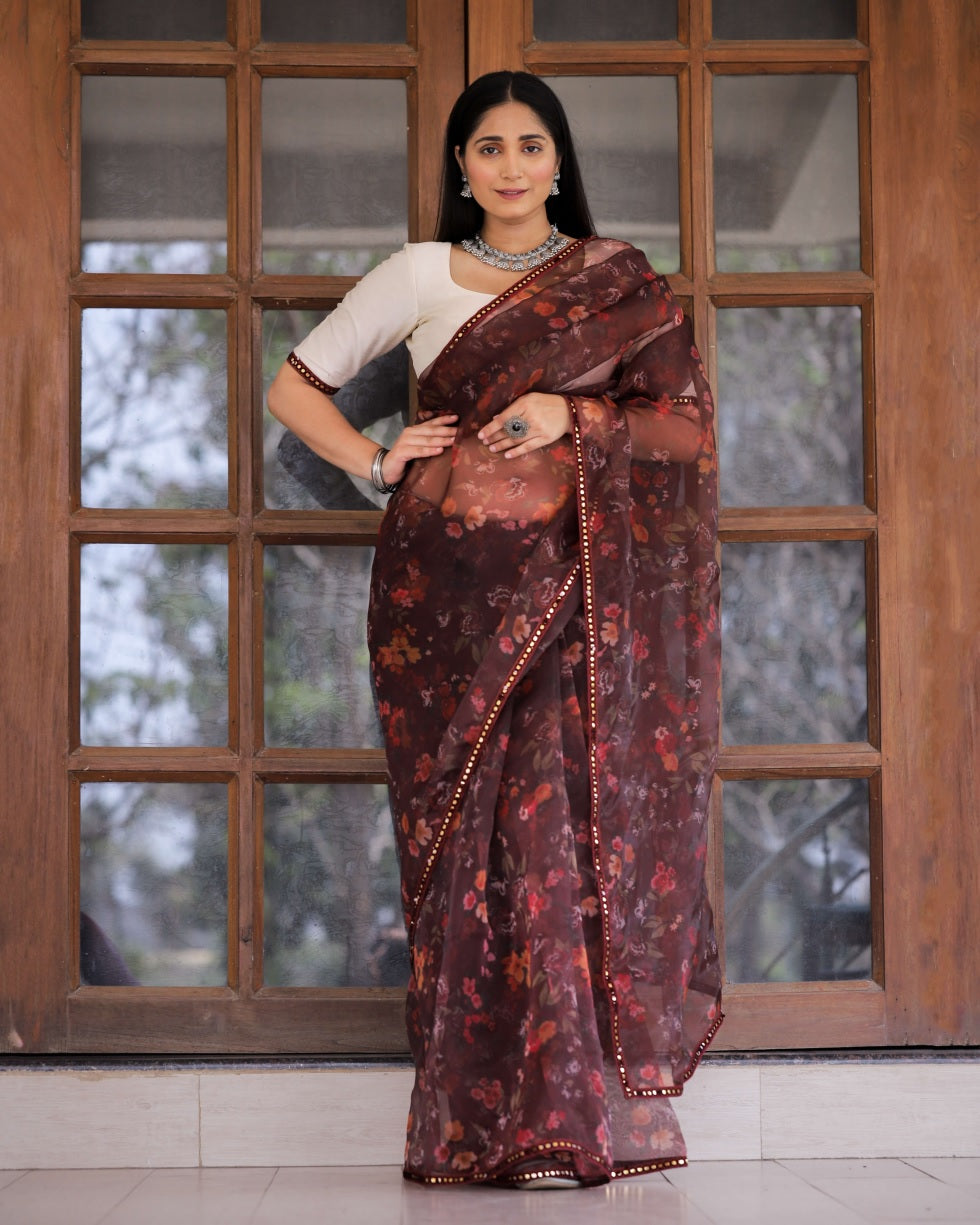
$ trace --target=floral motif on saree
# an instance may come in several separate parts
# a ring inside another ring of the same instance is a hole
[[[499,1180],[555,1165],[591,1183],[685,1163],[685,1147],[668,1099],[679,1093],[721,1021],[718,955],[705,886],[706,816],[717,745],[719,657],[716,473],[711,398],[688,324],[665,283],[634,248],[608,239],[580,240],[468,320],[419,381],[419,416],[455,411],[461,420],[452,452],[414,465],[386,512],[374,568],[369,628],[373,672],[385,736],[412,962],[406,1018],[417,1073],[408,1126],[406,1174],[432,1183]],[[475,435],[490,418],[531,389],[566,395],[573,416],[573,434],[518,461],[489,453]],[[690,463],[666,460],[693,437],[692,421],[700,432]]]

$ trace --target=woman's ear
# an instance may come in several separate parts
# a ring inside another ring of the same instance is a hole
[[[457,145],[454,149],[454,155],[456,159],[458,165],[461,171],[465,170],[464,169],[464,165],[459,146]]]

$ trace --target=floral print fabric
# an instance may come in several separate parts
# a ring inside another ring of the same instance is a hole
[[[668,1101],[683,1085],[721,1019],[718,960],[704,878],[706,813],[716,751],[718,706],[716,476],[711,399],[689,327],[667,288],[639,252],[622,243],[590,238],[577,243],[470,319],[419,381],[420,416],[455,411],[461,419],[452,453],[416,464],[388,507],[375,560],[369,626],[372,667],[386,743],[412,961],[406,1021],[417,1072],[408,1127],[405,1174],[433,1182],[505,1180],[524,1171],[569,1167],[587,1183],[684,1163],[684,1144]],[[529,389],[567,395],[574,433],[520,461],[490,455],[475,436],[487,420]],[[665,459],[689,419],[699,424],[698,452],[689,464]]]

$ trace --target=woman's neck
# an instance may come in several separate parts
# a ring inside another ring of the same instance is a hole
[[[510,223],[502,221],[498,218],[485,216],[480,232],[483,239],[487,244],[507,253],[518,253],[533,250],[548,238],[552,226],[543,209],[540,215]]]

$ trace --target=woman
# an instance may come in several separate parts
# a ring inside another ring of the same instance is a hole
[[[670,1106],[721,1021],[719,964],[704,884],[705,822],[717,733],[718,645],[715,476],[711,399],[689,327],[664,282],[628,244],[594,237],[565,115],[553,92],[533,75],[501,72],[478,79],[460,96],[448,121],[438,241],[410,245],[368,275],[290,357],[269,393],[271,411],[324,458],[392,492],[375,554],[368,639],[387,754],[412,961],[406,1017],[417,1072],[408,1127],[405,1176],[434,1184],[585,1185],[686,1163],[684,1144]],[[417,420],[385,451],[346,424],[329,397],[359,366],[405,337],[419,376]]]

